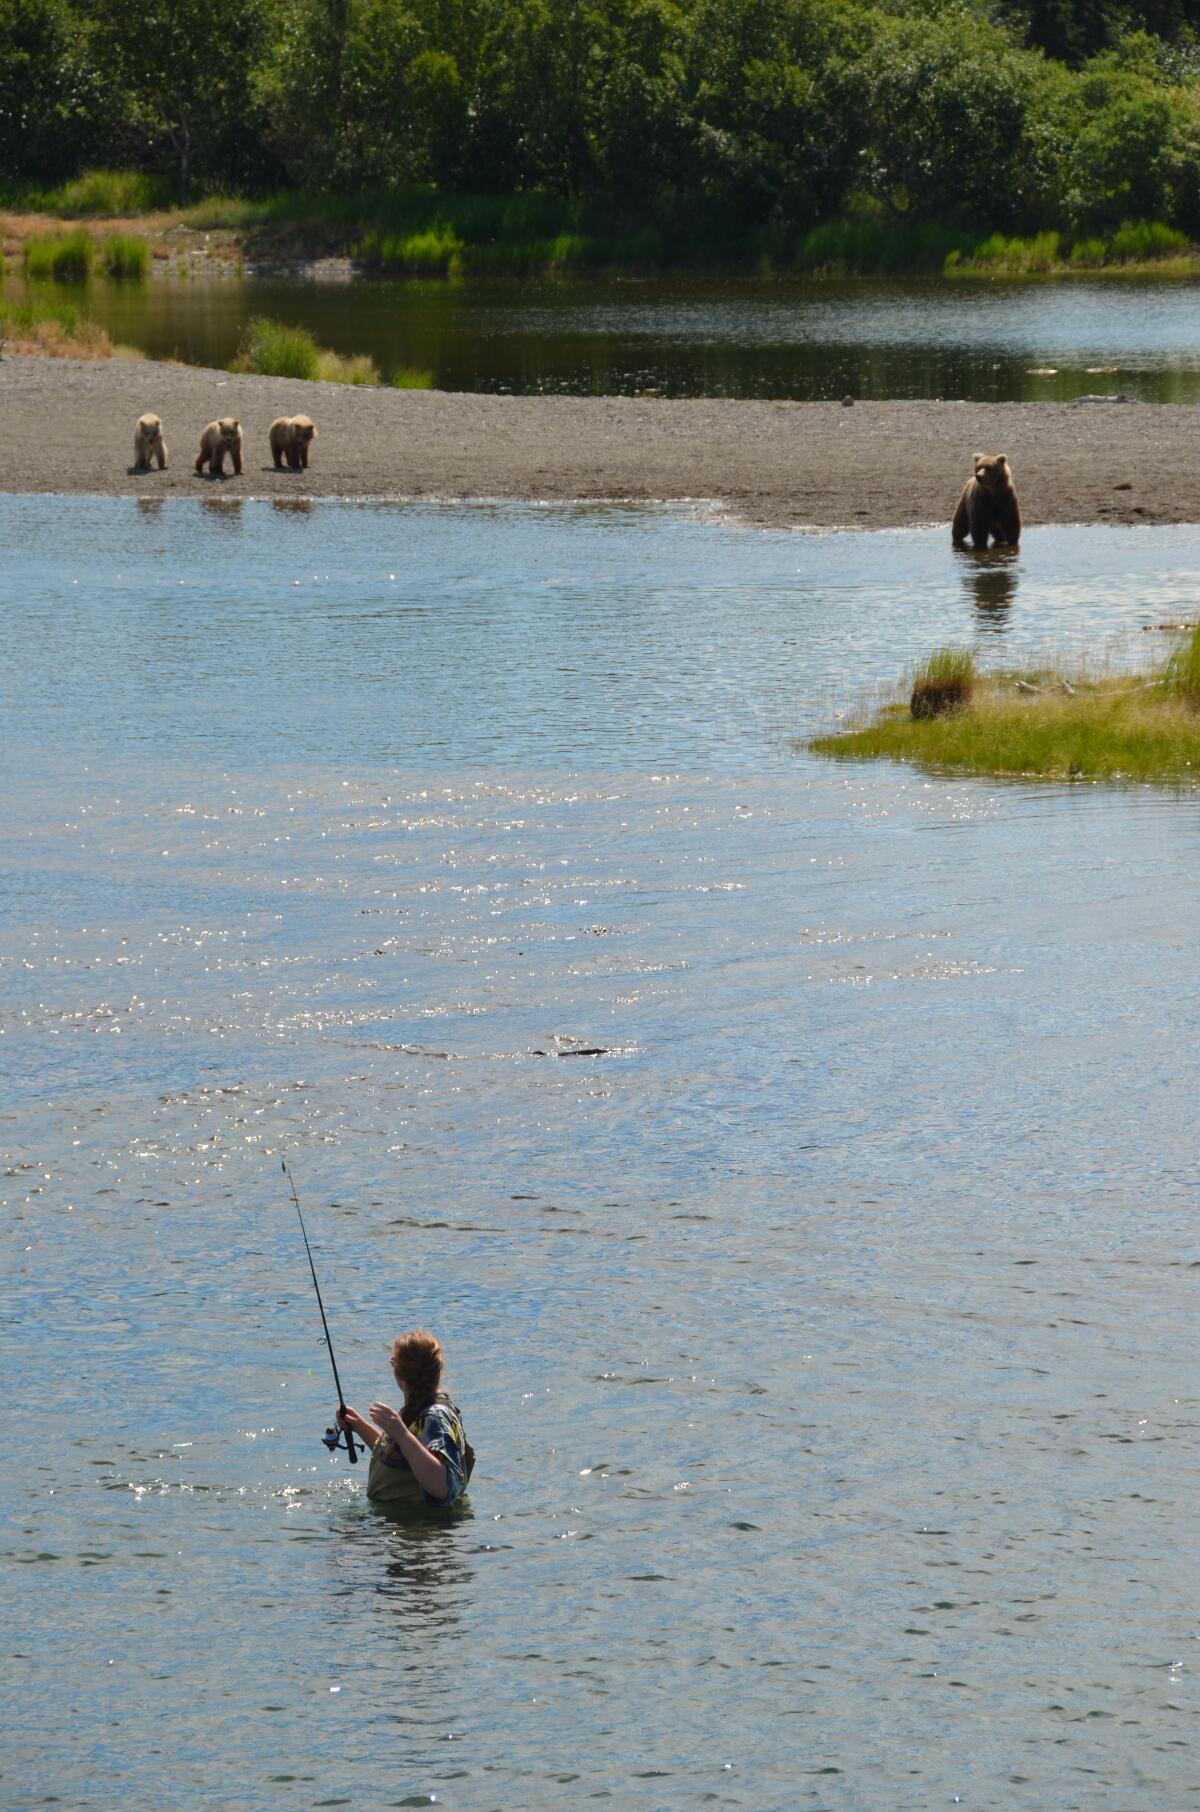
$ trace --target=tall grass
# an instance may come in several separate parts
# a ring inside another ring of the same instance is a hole
[[[100,248],[100,261],[106,275],[112,279],[141,281],[145,279],[149,266],[149,249],[146,240],[130,235],[109,235]]]
[[[391,381],[392,387],[398,389],[414,389],[426,390],[434,388],[434,372],[428,369],[406,366],[395,369]]]
[[[1169,655],[1163,671],[1164,686],[1171,693],[1194,707],[1200,706],[1200,624],[1186,638],[1178,642]]]
[[[15,304],[0,300],[0,339],[7,343],[8,350],[31,355],[99,360],[110,357],[114,349],[104,329],[69,305]]]
[[[380,375],[372,360],[364,355],[345,357],[321,347],[308,330],[260,316],[249,321],[231,370],[255,374],[367,386],[380,384]]]
[[[975,679],[975,658],[969,649],[944,647],[934,651],[914,672],[910,701],[910,711],[913,718],[930,718],[963,708],[971,697]]]
[[[353,255],[361,262],[383,270],[423,276],[444,276],[461,273],[463,242],[455,231],[441,222],[427,230],[406,235],[369,232],[353,247]]]
[[[322,349],[319,355],[317,376],[321,381],[338,383],[360,387],[377,387],[381,381],[379,369],[369,355],[342,356],[331,350]]]
[[[974,247],[967,261],[974,267],[1014,274],[1039,274],[1051,270],[1060,260],[1061,234],[1053,231],[1045,231],[1027,239],[995,233]],[[961,262],[960,254],[951,254],[947,267],[952,272]]]
[[[130,170],[95,169],[87,172],[43,196],[43,211],[74,215],[125,217],[168,207],[172,198],[170,184],[165,178]]]
[[[945,264],[946,275],[973,274],[1036,275],[1063,268],[1098,269],[1177,258],[1190,247],[1186,235],[1160,222],[1128,222],[1107,238],[1091,235],[1073,236],[1047,230],[1028,238],[995,233],[966,251],[952,251]]]
[[[23,247],[23,269],[27,279],[77,283],[86,281],[90,276],[95,256],[95,247],[86,229],[81,228],[68,235],[60,237],[41,237],[28,240]]]
[[[950,255],[961,248],[963,231],[936,222],[918,223],[899,223],[868,216],[833,219],[811,230],[801,239],[795,259],[796,269],[809,272],[882,274],[941,269]]]

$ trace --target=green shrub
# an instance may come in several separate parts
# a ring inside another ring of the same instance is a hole
[[[1149,260],[1174,254],[1184,249],[1188,243],[1186,235],[1169,227],[1163,222],[1124,222],[1114,235],[1109,245],[1109,257],[1117,261]]]
[[[250,318],[232,369],[253,374],[314,380],[318,378],[321,351],[312,335],[302,327],[288,325],[262,316]]]
[[[320,346],[306,329],[281,323],[266,317],[254,317],[248,323],[231,370],[259,375],[296,378],[308,381],[334,382],[358,386],[374,386],[380,383],[380,374],[373,361],[366,355],[344,357]]]
[[[26,278],[33,280],[50,280],[60,282],[85,282],[90,275],[95,255],[95,247],[88,232],[82,228],[71,234],[59,238],[45,237],[28,240],[23,247],[23,265]]]
[[[164,178],[129,170],[96,169],[88,171],[40,198],[44,211],[73,215],[86,214],[118,217],[144,213],[170,205],[170,186]]]
[[[391,381],[392,387],[399,389],[416,389],[426,390],[434,388],[434,373],[427,369],[404,366],[394,371]]]
[[[145,240],[129,235],[112,235],[103,242],[100,252],[101,263],[106,275],[113,279],[145,280],[149,266],[149,249]]]

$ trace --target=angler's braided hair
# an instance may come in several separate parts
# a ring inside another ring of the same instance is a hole
[[[413,1330],[399,1336],[393,1343],[390,1360],[394,1376],[406,1389],[406,1409],[411,1413],[423,1413],[433,1403],[440,1385],[443,1369],[443,1358],[440,1342],[431,1334],[421,1330]]]

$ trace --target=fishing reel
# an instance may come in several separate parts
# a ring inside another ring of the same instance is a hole
[[[358,1448],[349,1430],[343,1429],[336,1424],[328,1426],[321,1437],[324,1444],[331,1454],[339,1451],[347,1453],[351,1463],[358,1463]]]

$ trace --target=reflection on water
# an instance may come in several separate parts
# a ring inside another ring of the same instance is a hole
[[[307,514],[0,497],[6,568],[0,931],[6,1418],[7,1805],[389,1805],[899,1808],[1153,1812],[1185,1804],[1197,1772],[1187,1677],[1194,1512],[1185,1484],[1195,1438],[1193,1049],[1197,1035],[1194,796],[943,781],[888,767],[842,768],[793,753],[791,735],[937,643],[972,639],[985,575],[1010,580],[1005,648],[1095,638],[1184,615],[1200,558],[1197,530],[1031,530],[1014,560],[956,560],[945,535],[763,536],[661,511],[316,506]],[[333,1391],[305,1260],[278,1167],[294,1168],[347,1392],[363,1400],[401,1327],[435,1327],[479,1458],[468,1516],[395,1522],[366,1505],[363,1476],[321,1446]]]
[[[626,279],[434,282],[365,281],[331,285],[225,279],[212,282],[94,283],[70,297],[100,320],[117,342],[190,363],[224,367],[233,359],[250,316],[263,313],[301,324],[343,355],[370,354],[387,380],[400,365],[427,371],[437,388],[466,391],[829,399],[938,398],[988,401],[1055,400],[1100,393],[1164,402],[1200,401],[1200,348],[1195,331],[1195,284],[1191,280],[947,281],[940,279]],[[35,300],[62,300],[63,286],[34,286]],[[26,286],[9,279],[12,297],[25,299]]]
[[[979,630],[1002,634],[1008,625],[1010,612],[1016,596],[1020,565],[1019,549],[1009,547],[994,547],[987,550],[954,549],[964,587],[973,606]]]

